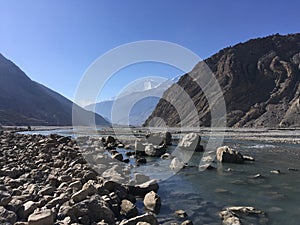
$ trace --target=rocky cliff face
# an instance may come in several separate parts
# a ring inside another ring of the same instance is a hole
[[[215,76],[222,90],[226,105],[227,115],[227,125],[231,127],[296,127],[300,126],[300,105],[299,101],[300,91],[300,34],[287,35],[283,36],[277,34],[263,38],[254,39],[222,50],[205,61]],[[145,125],[160,126],[165,123],[169,126],[180,126],[180,121],[178,113],[173,106],[176,102],[180,101],[182,93],[176,93],[173,86],[164,93],[163,98],[173,100],[168,102],[162,99],[158,104],[151,116],[146,120]],[[187,93],[192,100],[198,112],[200,124],[204,126],[210,126],[210,112],[208,102],[203,92],[199,86],[189,74],[199,74],[197,79],[201,79],[202,74],[198,71],[198,64],[194,69],[188,74],[181,77],[177,84]],[[187,118],[190,113],[185,111]],[[154,120],[157,116],[161,119]]]
[[[85,125],[85,118],[93,116],[96,120],[96,123],[100,125],[109,125],[109,123],[101,117],[83,109],[73,103],[61,95],[38,83],[33,81],[19,68],[13,63],[0,54],[0,125],[72,125],[72,106],[82,117],[82,124]]]

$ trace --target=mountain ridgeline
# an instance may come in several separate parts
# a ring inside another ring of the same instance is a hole
[[[234,127],[300,127],[300,105],[299,101],[300,93],[300,34],[282,35],[277,34],[268,37],[255,39],[226,48],[214,55],[204,61],[214,74],[222,90],[226,106],[227,116],[227,126]],[[188,95],[193,102],[198,113],[197,118],[190,119],[191,123],[190,126],[195,126],[194,121],[198,120],[202,126],[210,126],[211,120],[210,107],[204,93],[196,82],[189,74],[199,74],[197,79],[201,79],[202,74],[199,70],[199,66],[197,64],[194,69],[188,74],[185,74],[177,83]],[[164,93],[164,99],[161,99],[153,112],[143,125],[149,126],[162,126],[166,124],[169,126],[180,126],[181,122],[177,111],[174,106],[181,101],[182,93],[175,91],[175,84]],[[188,111],[183,114],[192,117],[191,113]],[[185,110],[183,105],[182,110]],[[163,100],[170,99],[170,101]]]
[[[20,68],[0,54],[0,125],[9,125],[13,126],[18,125],[29,125],[50,126],[48,125],[63,126],[72,125],[72,107],[79,114],[82,116],[82,125],[86,125],[86,118],[94,117],[97,124],[102,125],[110,125],[107,121],[100,116],[91,112],[87,111],[76,105],[68,99],[48,88],[38,83],[31,80]]]

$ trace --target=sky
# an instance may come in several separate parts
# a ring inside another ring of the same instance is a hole
[[[223,48],[258,37],[266,36],[277,33],[284,34],[300,32],[300,1],[281,1],[275,0],[269,1],[253,0],[249,1],[233,0],[229,1],[215,0],[204,1],[196,0],[181,1],[177,0],[128,0],[124,1],[94,0],[0,0],[0,53],[15,63],[32,79],[58,92],[68,98],[73,100],[80,81],[85,72],[96,59],[118,46],[137,41],[148,40],[161,40],[175,43],[189,49],[203,59],[207,58]],[[168,65],[147,63],[144,65],[130,66],[113,75],[106,83],[99,96],[99,100],[112,98],[127,84],[144,76],[161,76],[169,79],[183,73],[183,71]]]

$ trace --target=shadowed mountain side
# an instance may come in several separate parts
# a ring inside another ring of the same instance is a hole
[[[72,111],[73,103],[69,100],[61,95],[42,85],[31,80],[20,68],[0,54],[0,125],[56,125],[61,126],[72,125]],[[109,123],[101,117],[83,109],[75,105],[74,107],[81,111],[81,115],[91,116],[91,115],[95,116],[96,122],[100,125],[109,125]]]

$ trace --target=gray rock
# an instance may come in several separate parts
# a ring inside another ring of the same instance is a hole
[[[23,218],[21,219],[26,219],[29,215],[33,213],[33,211],[39,207],[39,203],[31,201],[26,201],[28,202],[25,202],[18,212],[18,217]]]
[[[161,206],[161,200],[158,194],[153,191],[152,191],[148,193],[147,193],[144,198],[143,202],[146,208],[156,213],[157,214],[159,214]]]
[[[187,220],[183,222],[182,221],[181,225],[193,225],[193,222],[191,220]]]
[[[87,199],[82,201],[71,206],[65,205],[61,207],[60,207],[58,215],[61,217],[70,217],[72,223],[76,223],[77,222],[79,218],[87,217],[88,218],[90,223],[103,221],[109,224],[115,224],[115,216],[111,209],[109,208],[107,203],[99,196],[98,195],[94,195]]]
[[[183,210],[176,210],[174,214],[178,217],[183,218],[187,217],[188,216],[186,212]]]
[[[171,159],[171,154],[167,153],[163,153],[165,154],[161,155],[161,159]]]
[[[133,203],[128,200],[124,199],[125,200],[122,200],[120,207],[121,207],[120,214],[124,216],[125,218],[129,219],[137,216],[138,215],[138,211],[136,207]]]
[[[8,205],[8,204],[11,200],[12,199],[11,195],[7,192],[5,191],[1,191],[0,189],[0,206],[4,206]]]
[[[115,153],[117,154],[113,154],[112,157],[114,159],[118,160],[119,161],[123,161],[123,155],[120,153]]]
[[[69,184],[70,189],[71,188],[75,191],[80,191],[78,190],[82,189],[82,185],[81,181],[75,181]]]
[[[227,146],[224,146],[217,149],[217,154],[216,152],[217,159],[219,162],[226,163],[243,163],[244,161],[244,159],[241,153],[238,152],[238,151],[231,148]]]
[[[149,144],[145,146],[145,152],[148,156],[155,157],[159,157],[164,154],[166,153],[166,149],[165,145],[162,145],[158,146],[151,144]]]
[[[146,213],[146,214],[141,215],[127,220],[123,220],[120,224],[121,225],[135,225],[140,222],[144,222],[148,223],[152,225],[159,225],[159,224],[157,220],[153,214]]]
[[[196,133],[191,133],[187,134],[182,138],[178,144],[178,147],[182,149],[183,150],[195,151],[197,152],[202,151],[204,150],[202,145],[200,144],[201,140],[201,136]]]
[[[148,193],[152,191],[157,192],[159,188],[159,187],[156,180],[151,180],[144,183],[137,185],[133,186],[129,186],[128,188],[128,192],[133,195],[136,196],[144,196]]]
[[[51,209],[51,208],[56,206],[57,205],[61,206],[63,204],[69,200],[68,196],[64,193],[61,194],[61,195],[55,198],[54,198],[47,203],[46,206],[47,208]]]
[[[85,189],[83,189],[75,193],[71,196],[71,198],[73,201],[73,202],[77,203],[85,199],[86,199],[86,198],[89,194],[89,190]]]
[[[46,187],[45,187],[39,191],[39,194],[42,195],[52,195],[56,190],[56,188],[52,186],[48,186]]]
[[[13,212],[6,209],[2,206],[0,206],[0,224],[14,224],[17,220],[17,215]]]
[[[36,212],[30,215],[28,219],[28,225],[53,225],[54,222],[53,213],[49,208],[48,210],[44,210]]]

